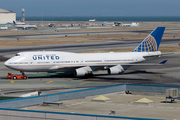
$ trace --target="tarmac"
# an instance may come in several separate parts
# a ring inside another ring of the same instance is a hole
[[[61,92],[75,90],[79,89],[113,85],[127,83],[141,84],[170,85],[175,85],[180,86],[180,73],[179,75],[180,67],[180,52],[170,53],[162,56],[156,59],[150,61],[146,61],[146,63],[159,63],[164,60],[168,60],[167,64],[160,66],[134,66],[129,68],[125,73],[117,75],[108,75],[106,71],[94,71],[94,77],[90,78],[73,78],[67,75],[70,73],[33,73],[25,73],[29,75],[29,80],[7,80],[6,78],[8,72],[15,74],[20,74],[19,72],[7,68],[3,65],[4,61],[18,52],[32,50],[53,50],[75,52],[94,50],[104,49],[119,48],[134,48],[143,40],[124,40],[120,39],[107,42],[97,43],[70,44],[58,45],[39,46],[35,46],[12,48],[6,48],[0,49],[0,94],[6,96],[12,96],[17,97],[24,94],[35,91],[35,90],[40,91],[44,94],[56,93]],[[180,119],[179,115],[179,111],[180,107],[179,101],[174,103],[164,103],[165,99],[165,96],[129,95],[122,93],[113,93],[115,94],[104,95],[112,99],[112,101],[104,102],[91,102],[92,97],[82,99],[63,101],[63,105],[59,106],[34,106],[22,108],[24,109],[41,110],[82,113],[95,114],[109,115],[110,110],[115,110],[117,116],[141,117],[150,118],[157,118],[173,120],[176,119]],[[46,35],[38,35],[34,34],[28,35],[12,35],[0,36],[0,39],[17,39],[17,37],[25,39],[34,38],[45,38],[51,35],[53,36],[69,34],[70,35],[80,35],[90,33],[88,32],[74,32],[54,33],[55,28],[46,30]],[[134,101],[145,97],[155,101],[155,104],[147,105],[140,105],[134,104],[133,105]],[[179,38],[174,38],[170,39],[163,39],[161,46],[174,45],[179,45]],[[108,32],[102,32],[104,34],[110,34],[119,33],[123,34],[128,32],[113,31]],[[178,30],[172,31],[173,30],[165,32],[168,34],[174,33],[178,34]],[[99,32],[92,32],[92,34],[97,34],[101,32]],[[128,34],[132,33],[137,34],[137,32],[132,32],[132,31]],[[148,33],[151,31],[144,31],[144,33]],[[22,32],[21,30],[17,32]],[[29,30],[33,32],[35,31]]]
[[[177,53],[172,53],[150,61],[145,62],[148,63],[159,63],[162,61],[167,59],[168,61],[165,65],[159,66],[135,66],[131,67],[122,74],[116,75],[109,75],[108,76],[107,71],[95,71],[94,73],[94,77],[90,78],[83,78],[85,77],[79,78],[73,77],[73,78],[68,75],[71,73],[36,73],[30,72],[25,73],[29,75],[29,79],[27,80],[14,80],[6,79],[8,71],[9,72],[15,74],[21,74],[17,71],[11,70],[3,65],[3,62],[1,62],[0,67],[0,83],[1,93],[5,95],[12,96],[16,96],[16,97],[26,93],[32,92],[35,90],[42,91],[43,94],[47,94],[56,92],[60,92],[61,90],[74,89],[78,89],[94,87],[104,86],[127,83],[142,84],[148,84],[169,85],[180,85],[180,76],[179,72],[180,70],[179,63],[180,65],[179,58],[180,52],[175,52]]]

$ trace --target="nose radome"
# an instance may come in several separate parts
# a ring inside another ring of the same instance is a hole
[[[7,61],[3,64],[6,66],[8,66],[8,61]]]

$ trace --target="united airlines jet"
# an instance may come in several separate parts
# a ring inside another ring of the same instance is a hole
[[[166,27],[158,27],[144,39],[132,52],[122,52],[116,53],[112,52],[108,53],[72,53],[68,52],[48,51],[44,51],[38,52],[40,51],[30,52],[21,52],[16,54],[16,55],[5,62],[4,65],[9,68],[22,72],[22,73],[27,72],[63,72],[72,72],[74,76],[81,77],[79,76],[92,75],[93,70],[94,71],[101,70],[107,70],[108,74],[118,74],[123,72],[131,66],[136,65],[158,65],[163,64],[167,61],[164,61],[159,64],[155,64],[139,63],[150,59],[156,58],[161,56],[161,52],[159,51],[158,50],[165,28]]]
[[[14,26],[14,27],[19,28],[25,29],[32,28],[37,29],[37,26],[36,25],[32,25],[20,24],[16,24],[15,20],[14,22],[13,20]]]

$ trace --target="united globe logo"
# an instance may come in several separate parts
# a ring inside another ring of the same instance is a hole
[[[153,36],[149,35],[140,43],[142,44],[138,44],[140,45],[132,52],[152,52],[157,51],[157,45],[156,41]]]

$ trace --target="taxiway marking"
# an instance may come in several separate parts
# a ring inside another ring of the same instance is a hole
[[[52,81],[48,81],[50,82],[46,82],[49,83],[54,82]]]
[[[180,63],[180,60],[176,61],[176,62]]]
[[[81,84],[92,83],[90,82],[82,82],[84,83],[79,83]]]

